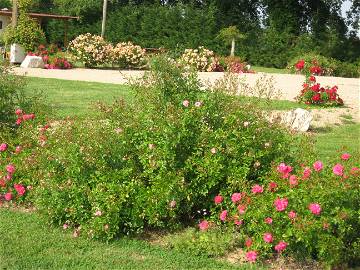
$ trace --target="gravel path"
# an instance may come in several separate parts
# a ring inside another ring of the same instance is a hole
[[[317,77],[318,82],[322,85],[328,85],[330,86],[337,85],[339,88],[338,92],[341,98],[343,98],[346,108],[319,110],[313,110],[314,120],[326,124],[341,124],[341,115],[351,115],[353,121],[360,122],[360,114],[359,110],[360,98],[360,87],[359,78],[323,77]],[[128,77],[141,77],[144,71],[126,71],[108,70],[86,69],[56,70],[32,69],[14,68],[14,73],[34,77],[50,78],[108,83],[121,84],[125,84]],[[266,74],[274,78],[274,86],[282,92],[280,99],[294,101],[294,97],[299,93],[305,77],[301,75],[281,74]],[[200,72],[199,76],[202,81],[212,83],[223,76],[223,73],[207,72]],[[242,74],[238,76],[244,79],[250,86],[255,85],[256,81],[264,77],[264,73],[258,73],[256,74]]]

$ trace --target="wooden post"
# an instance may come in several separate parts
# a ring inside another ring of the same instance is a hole
[[[12,11],[12,26],[14,29],[17,25],[18,13],[18,6],[17,2],[18,2],[17,0],[13,0]]]
[[[64,22],[64,47],[67,47],[68,45],[68,39],[67,35],[68,27],[68,20],[65,19]]]
[[[103,4],[103,13],[102,24],[101,37],[104,38],[105,32],[106,16],[107,16],[106,12],[107,14],[107,0],[102,0],[104,1]]]

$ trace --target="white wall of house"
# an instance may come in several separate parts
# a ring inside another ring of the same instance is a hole
[[[1,36],[7,26],[11,23],[11,18],[7,16],[4,16],[0,15],[0,34]]]

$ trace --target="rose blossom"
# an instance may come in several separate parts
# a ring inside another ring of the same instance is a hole
[[[23,112],[21,109],[20,109],[16,109],[15,114],[19,116],[24,113]]]
[[[246,260],[250,262],[255,262],[257,257],[257,252],[255,251],[248,251],[245,256],[246,256]]]
[[[209,222],[205,220],[204,220],[200,222],[199,224],[199,228],[202,232],[203,231],[207,230],[209,226]]]
[[[344,171],[344,167],[340,164],[336,164],[333,168],[333,172],[335,175],[342,176]]]
[[[223,199],[224,198],[220,195],[216,195],[218,196],[215,196],[214,200],[215,204],[219,204],[222,203]]]
[[[311,169],[309,167],[305,167],[303,174],[303,179],[308,179],[311,175]]]
[[[63,224],[63,228],[65,231],[68,227],[68,224],[64,223],[66,224]]]
[[[188,107],[190,103],[189,100],[184,100],[182,104],[183,104],[184,107]]]
[[[234,222],[235,225],[239,226],[243,224],[243,220],[241,220],[235,219]]]
[[[216,154],[217,150],[216,152],[216,148],[211,148],[210,152],[213,154]]]
[[[296,175],[291,175],[289,178],[289,182],[290,186],[297,186],[298,185],[298,181]]]
[[[22,151],[22,147],[21,146],[17,146],[15,150],[15,153],[18,154]]]
[[[310,211],[315,215],[320,215],[321,211],[321,206],[317,203],[310,203],[309,208]]]
[[[291,219],[295,219],[297,214],[296,213],[295,211],[291,211],[288,213],[288,217]]]
[[[239,214],[244,214],[246,210],[246,206],[244,205],[238,205],[237,210],[238,208]]]
[[[9,192],[5,194],[4,197],[6,201],[10,201],[12,198],[12,194],[13,193]]]
[[[177,201],[174,200],[170,201],[169,206],[171,208],[175,208],[177,203],[175,202]]]
[[[23,196],[25,194],[26,190],[24,186],[20,184],[14,184],[14,188],[17,192],[19,196]]]
[[[235,203],[241,200],[242,196],[241,197],[241,193],[234,193],[233,195],[232,193],[231,199],[233,203]]]
[[[352,156],[348,153],[344,153],[341,155],[341,159],[343,160],[347,160]]]
[[[245,241],[245,246],[249,248],[252,244],[252,240],[253,239],[249,238]]]
[[[264,233],[263,238],[265,242],[270,243],[273,241],[273,237],[271,233]]]
[[[155,148],[155,145],[151,143],[151,144],[148,145],[149,149],[151,150]]]
[[[282,241],[281,241],[274,247],[277,252],[281,252],[281,251],[285,250],[288,244],[286,242]]]
[[[267,217],[267,219],[266,217],[264,221],[266,222],[264,223],[271,224],[272,224],[273,220],[271,217]]]
[[[99,210],[97,210],[94,215],[97,216],[101,216],[102,214],[103,213]]]
[[[6,143],[2,143],[0,146],[0,152],[3,152],[7,150],[8,146]]]
[[[10,164],[6,166],[6,171],[10,174],[14,174],[15,170],[16,170],[14,165]]]
[[[275,207],[277,211],[284,211],[286,208],[288,204],[288,199],[286,198],[283,199],[277,198],[274,202]]]
[[[252,192],[253,194],[262,193],[263,191],[263,186],[257,185],[257,184],[252,187]]]
[[[220,214],[219,218],[220,218],[221,221],[225,221],[227,216],[227,210],[223,210]]]
[[[323,168],[323,163],[320,161],[316,161],[313,165],[314,170],[318,172],[322,170]]]
[[[269,191],[274,192],[277,187],[278,186],[276,182],[270,182],[269,185]]]

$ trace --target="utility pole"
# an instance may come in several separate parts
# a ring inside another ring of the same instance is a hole
[[[105,34],[105,26],[106,22],[107,10],[107,0],[104,0],[103,5],[103,13],[102,24],[101,37],[104,38]]]
[[[18,11],[18,0],[13,0],[12,11],[12,26],[14,29],[17,25]]]

